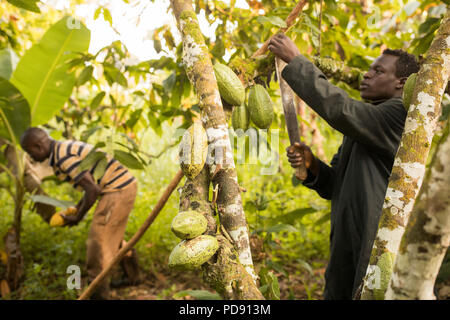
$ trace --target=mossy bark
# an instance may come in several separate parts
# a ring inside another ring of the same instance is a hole
[[[362,291],[361,299],[374,299],[372,282],[379,258],[386,251],[396,256],[400,243],[417,195],[422,183],[425,172],[425,166],[438,119],[441,113],[441,101],[450,73],[450,16],[448,10],[433,41],[418,75],[399,148],[396,155],[388,186],[376,237],[373,248]],[[386,270],[380,269],[379,274],[392,273],[392,270]],[[388,288],[379,288],[384,291]]]
[[[208,199],[210,182],[206,166],[194,180],[187,179],[184,185],[181,189],[179,210],[184,211],[193,210],[204,215],[208,222],[206,234],[211,235],[215,235],[217,232],[217,227],[213,209]]]
[[[359,84],[363,77],[364,72],[357,68],[346,66],[343,62],[337,61],[331,58],[321,57],[313,57],[313,61],[316,66],[324,73],[327,78],[332,79],[336,81],[340,81],[345,83],[354,89],[359,89]]]
[[[234,247],[225,237],[219,234],[217,238],[219,242],[219,248],[215,256],[202,266],[204,279],[208,283],[225,299],[234,300],[260,300],[264,298],[258,288],[254,283],[253,279],[240,262]]]
[[[215,235],[219,243],[219,249],[211,259],[206,263],[202,265],[203,276],[205,281],[225,299],[234,300],[240,300],[265,299],[262,295],[251,276],[240,262],[238,254],[232,242],[216,231],[217,227],[212,204],[208,199],[208,191],[210,186],[209,171],[206,166],[201,173],[192,180],[188,178],[182,189],[180,200],[180,211],[193,210],[203,213],[208,221],[208,229],[206,234]]]
[[[245,272],[234,274],[243,279],[248,277],[253,278],[244,291],[258,291],[256,284],[256,276],[254,272],[249,243],[248,228],[243,208],[228,132],[228,127],[211,61],[209,52],[200,29],[196,15],[193,9],[191,0],[171,0],[173,11],[177,20],[183,43],[183,62],[188,76],[197,93],[202,115],[201,120],[207,133],[209,147],[207,163],[201,174],[192,181],[188,180],[183,189],[180,202],[180,209],[184,210],[188,207],[199,211],[191,206],[198,205],[203,208],[208,208],[209,181],[213,183],[213,190],[217,190],[216,202],[221,223],[225,229],[226,233],[230,235],[237,253],[237,260]],[[244,298],[246,293],[233,292],[233,294],[227,293],[226,297]],[[227,264],[229,260],[225,258],[217,260]],[[213,281],[209,284],[215,288],[219,285]],[[259,294],[258,299],[262,299],[263,295]],[[212,279],[215,277],[209,276],[205,279]],[[228,264],[223,266],[223,268],[229,268]],[[221,246],[219,253],[224,251]]]
[[[270,82],[271,75],[275,70],[274,66],[275,60],[275,56],[270,52],[267,56],[261,57],[257,59],[253,58],[244,59],[238,56],[234,57],[230,62],[229,65],[245,85],[247,87],[255,83],[260,83],[266,80],[266,82]],[[311,57],[312,61],[324,74],[327,78],[346,83],[351,88],[358,90],[360,83],[363,78],[364,71],[354,67],[350,67],[341,62],[325,57]]]
[[[435,299],[433,291],[434,283],[450,242],[450,139],[448,127],[447,131],[443,136],[431,163],[413,210],[401,242],[386,295],[386,299]]]

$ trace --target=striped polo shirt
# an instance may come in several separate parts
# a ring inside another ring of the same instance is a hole
[[[81,191],[83,190],[78,184],[83,175],[87,172],[93,173],[100,160],[93,164],[92,167],[86,170],[80,171],[79,166],[82,161],[94,147],[84,142],[68,140],[63,142],[55,141],[49,159],[49,163],[52,167],[55,174],[60,180],[71,183],[77,189]],[[108,160],[104,173],[96,182],[99,186],[102,193],[106,193],[121,190],[129,186],[136,180],[132,174],[118,161],[107,154],[106,158]]]

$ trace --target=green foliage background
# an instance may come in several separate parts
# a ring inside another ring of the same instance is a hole
[[[131,64],[127,62],[130,54],[124,44],[117,41],[95,53],[80,52],[69,64],[70,71],[76,76],[76,84],[71,96],[59,113],[45,125],[54,139],[79,139],[98,146],[108,152],[118,149],[130,155],[129,166],[142,169],[133,171],[139,181],[138,196],[126,230],[127,240],[137,231],[178,169],[176,158],[177,129],[188,127],[199,114],[198,102],[186,76],[181,61],[181,44],[175,40],[177,31],[165,24],[153,31],[154,46],[161,58]],[[262,164],[237,164],[239,184],[247,190],[242,194],[250,231],[265,243],[263,258],[257,262],[257,269],[271,270],[281,282],[294,276],[301,279],[308,298],[318,298],[323,288],[323,273],[314,272],[326,266],[329,241],[329,203],[292,180],[292,171],[285,156],[285,149],[288,145],[277,82],[272,81],[268,89],[276,106],[276,119],[270,129],[280,129],[279,172],[273,175],[260,175]],[[426,52],[445,10],[445,1],[378,1],[324,0],[322,15],[319,1],[305,8],[300,20],[288,34],[297,44],[302,54],[328,56],[365,70],[385,47],[401,48],[418,55]],[[66,287],[66,268],[73,264],[81,266],[84,275],[85,246],[93,209],[78,226],[71,228],[50,228],[38,215],[31,211],[31,201],[27,200],[24,210],[21,246],[25,259],[26,270],[21,288],[12,294],[13,299],[75,299],[78,293]],[[225,63],[237,57],[247,58],[267,39],[284,25],[284,20],[295,5],[295,1],[248,1],[250,9],[234,8],[235,1],[215,1],[195,0],[195,9],[216,27],[215,38],[206,39],[213,59]],[[47,29],[66,14],[74,14],[77,6],[85,0],[71,1],[70,7],[61,11],[39,4],[41,13],[27,11],[4,2],[0,3],[0,49],[12,49],[20,58],[34,44],[38,42]],[[158,272],[167,265],[168,254],[179,241],[170,231],[170,224],[178,209],[178,194],[174,193],[156,220],[137,246],[141,265],[147,274]],[[42,186],[54,198],[76,202],[82,195],[69,186],[48,178]],[[13,221],[13,201],[5,189],[0,189],[0,235],[4,234]],[[340,145],[342,136],[319,119],[318,126],[325,139],[324,149],[329,160]],[[113,28],[115,24],[106,4],[92,13],[95,18],[103,17]],[[163,300],[182,296],[169,287],[157,296]],[[288,285],[285,298],[298,298],[297,289]],[[8,177],[0,172],[0,186],[12,187]],[[357,99],[359,94],[342,83],[337,83]],[[312,141],[309,132],[304,141]]]

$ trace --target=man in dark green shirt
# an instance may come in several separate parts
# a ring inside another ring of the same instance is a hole
[[[403,85],[410,74],[418,71],[419,67],[414,56],[400,50],[386,50],[373,62],[360,85],[360,90],[363,101],[353,99],[343,90],[329,83],[324,74],[312,63],[300,54],[295,44],[286,35],[278,34],[271,39],[268,49],[288,64],[282,72],[282,76],[297,95],[301,98],[332,127],[344,135],[343,142],[331,162],[330,166],[315,157],[308,146],[302,143],[288,149],[287,155],[292,167],[296,168],[304,161],[309,174],[303,184],[307,187],[316,191],[322,198],[331,199],[330,259],[325,275],[325,282],[324,299],[352,299],[360,286],[365,275],[378,225],[389,178],[403,130],[407,112],[402,103]],[[304,159],[299,155],[304,152]]]

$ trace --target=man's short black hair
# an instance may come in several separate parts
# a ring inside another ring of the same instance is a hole
[[[396,77],[400,78],[407,77],[413,73],[415,73],[419,71],[420,66],[416,57],[412,54],[407,53],[407,52],[400,49],[385,49],[382,54],[387,54],[399,57],[396,63]]]
[[[48,134],[45,130],[37,127],[30,127],[23,133],[20,140],[20,144],[23,145],[26,141],[34,139],[37,140],[41,139],[49,135]]]

